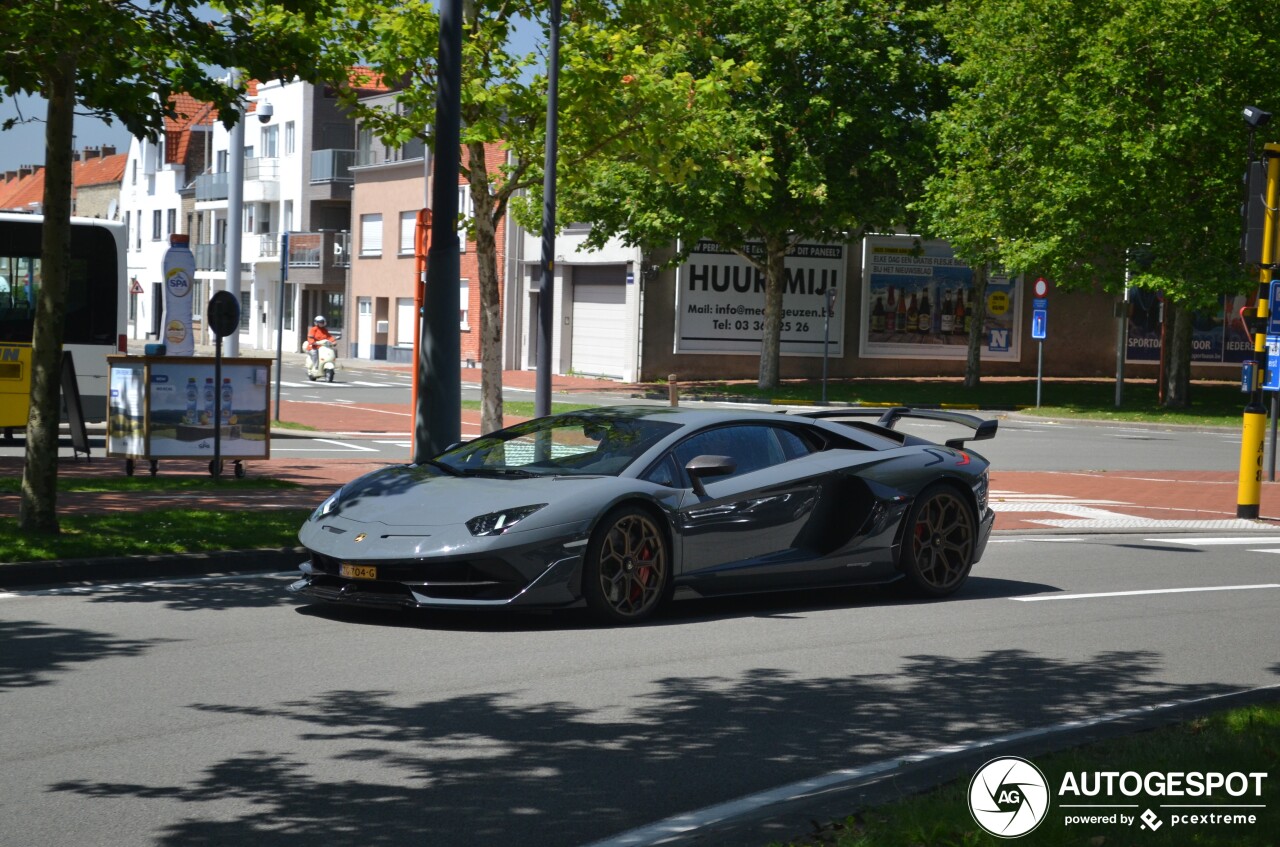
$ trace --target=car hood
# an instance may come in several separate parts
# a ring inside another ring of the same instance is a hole
[[[538,504],[566,504],[586,495],[587,490],[607,477],[529,477],[453,476],[431,466],[396,466],[375,471],[344,486],[338,501],[329,514],[357,522],[378,523],[389,526],[439,526],[459,524],[478,516],[505,509]]]

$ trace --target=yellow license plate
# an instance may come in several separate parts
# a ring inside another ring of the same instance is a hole
[[[376,566],[363,566],[348,564],[341,564],[339,570],[340,576],[356,579],[360,579],[377,580]]]

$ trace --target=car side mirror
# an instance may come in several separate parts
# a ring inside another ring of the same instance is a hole
[[[736,471],[736,461],[730,457],[715,455],[701,455],[691,459],[684,467],[691,480],[694,492],[701,497],[707,494],[703,481],[704,478],[729,475]]]

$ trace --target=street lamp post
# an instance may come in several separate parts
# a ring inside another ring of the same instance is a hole
[[[549,14],[548,96],[547,100],[541,255],[541,283],[539,293],[538,338],[535,391],[535,416],[544,416],[551,413],[551,385],[553,322],[554,306],[553,298],[556,200],[556,176],[558,117],[559,36],[561,13],[561,0],[551,0]]]

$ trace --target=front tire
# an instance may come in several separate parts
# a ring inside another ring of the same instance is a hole
[[[327,370],[326,374],[326,378],[327,382],[332,383],[334,380],[334,376],[335,372],[332,368]]]
[[[587,547],[583,573],[583,594],[589,609],[598,617],[610,623],[636,623],[649,617],[667,598],[671,584],[671,559],[665,535],[649,512],[636,507],[624,507],[607,514],[593,534]]]
[[[971,507],[960,493],[947,485],[934,485],[922,492],[910,510],[902,545],[901,566],[914,592],[925,597],[936,598],[948,596],[960,588],[972,568],[976,546],[977,522]]]

